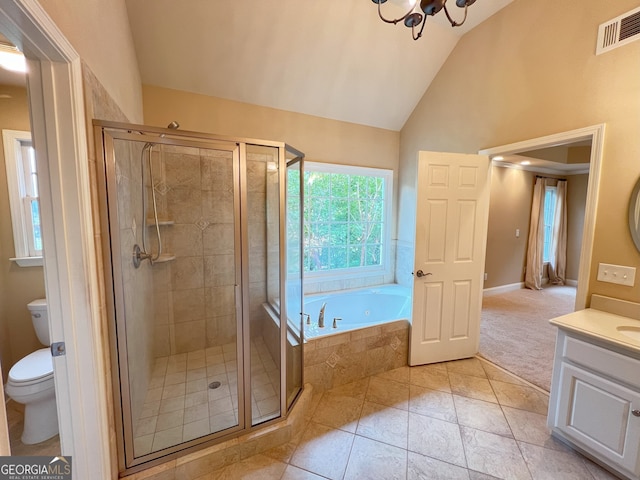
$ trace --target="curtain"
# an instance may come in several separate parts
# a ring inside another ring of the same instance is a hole
[[[543,247],[544,221],[544,207],[543,209],[546,181],[542,178],[538,177],[535,182],[531,214],[528,242],[528,246],[526,262],[525,283],[525,287],[530,289],[539,290],[542,288]]]
[[[559,180],[556,187],[556,201],[554,217],[554,227],[552,235],[549,268],[549,280],[551,284],[564,285],[566,278],[566,261],[567,239],[567,209],[566,204],[567,180]]]

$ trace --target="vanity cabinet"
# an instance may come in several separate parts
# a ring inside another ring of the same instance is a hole
[[[640,359],[632,352],[609,344],[601,338],[592,338],[585,334],[565,330],[560,326],[557,337],[548,422],[554,433],[602,463],[630,479],[640,479]]]

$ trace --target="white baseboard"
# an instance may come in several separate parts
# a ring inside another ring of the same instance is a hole
[[[487,288],[483,290],[483,296],[490,296],[509,292],[525,288],[524,282],[519,282],[495,287]],[[579,281],[571,279],[565,279],[565,285],[570,286],[577,287]],[[548,284],[548,278],[545,283],[543,279],[543,284]]]
[[[491,288],[487,288],[483,290],[483,296],[488,296],[495,295],[517,290],[524,288],[524,282],[519,282],[517,283],[509,284]]]
[[[577,287],[578,283],[578,281],[577,280],[569,279],[565,279],[564,285],[569,286]],[[549,283],[549,278],[543,278],[542,283],[542,285],[548,285]]]

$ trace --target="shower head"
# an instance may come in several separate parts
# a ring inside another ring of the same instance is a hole
[[[174,130],[179,128],[179,123],[176,121],[172,121],[168,124],[167,128],[170,129],[174,129]],[[159,137],[164,138],[165,136],[165,134],[163,133],[159,135],[161,136]]]

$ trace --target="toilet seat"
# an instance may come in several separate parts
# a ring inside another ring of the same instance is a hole
[[[53,378],[53,364],[51,354],[49,348],[43,348],[31,353],[19,361],[10,369],[9,373],[8,382],[16,386],[26,386],[34,384],[41,383]]]

